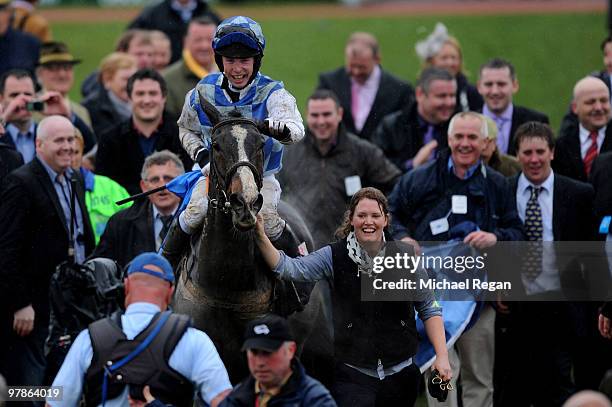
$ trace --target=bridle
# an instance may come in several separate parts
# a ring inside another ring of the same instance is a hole
[[[210,153],[211,177],[214,171],[215,177],[215,186],[216,198],[210,199],[210,205],[212,209],[220,209],[224,214],[228,214],[231,208],[227,193],[234,175],[240,167],[246,167],[250,169],[255,179],[258,190],[262,189],[262,176],[258,169],[250,161],[238,161],[229,168],[225,175],[222,175],[217,166],[215,158],[215,150],[211,147]],[[250,119],[244,118],[231,118],[220,121],[212,128],[211,137],[214,138],[215,133],[219,131],[220,129],[229,125],[233,125],[240,124],[252,126],[259,132],[256,122]]]

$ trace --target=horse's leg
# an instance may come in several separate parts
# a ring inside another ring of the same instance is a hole
[[[195,327],[206,333],[213,342],[228,372],[231,383],[236,384],[246,377],[249,373],[244,353],[240,351],[246,321],[241,320],[229,311],[224,309],[210,307],[203,298],[198,295],[195,288],[181,278],[177,285],[174,302],[175,311],[189,315],[193,317]]]

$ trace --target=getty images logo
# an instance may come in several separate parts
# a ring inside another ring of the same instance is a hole
[[[253,329],[255,334],[260,335],[266,335],[270,333],[270,331],[267,325],[265,324],[261,324],[259,325],[255,325]]]

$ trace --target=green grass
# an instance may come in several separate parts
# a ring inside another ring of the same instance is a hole
[[[336,68],[342,64],[344,42],[350,33],[357,30],[373,32],[380,41],[384,68],[414,83],[421,66],[414,52],[414,44],[432,30],[436,21],[443,21],[449,29],[462,43],[465,69],[470,75],[470,80],[475,83],[479,65],[493,56],[508,58],[516,67],[521,88],[515,97],[516,103],[543,111],[551,117],[553,127],[557,129],[569,102],[573,85],[579,78],[602,67],[602,60],[598,45],[605,34],[605,16],[601,14],[557,14],[559,15],[410,17],[359,19],[329,19],[294,21],[269,20],[262,23],[268,42],[262,71],[273,78],[284,81],[286,87],[296,96],[300,109],[304,112],[305,100],[314,88],[319,72]],[[75,54],[85,61],[76,68],[77,84],[93,70],[104,55],[112,50],[115,40],[124,27],[125,23],[61,24],[55,23],[54,36],[68,43]],[[72,96],[78,100],[76,89]]]

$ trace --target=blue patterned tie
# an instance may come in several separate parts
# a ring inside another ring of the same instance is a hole
[[[524,224],[526,236],[529,242],[526,254],[523,263],[523,273],[529,281],[535,280],[541,272],[542,256],[543,224],[541,209],[538,199],[542,187],[537,187],[529,186],[531,194],[526,206]]]

